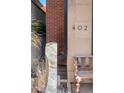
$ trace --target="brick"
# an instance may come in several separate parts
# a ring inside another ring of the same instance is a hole
[[[64,49],[64,0],[47,0],[46,13],[47,11],[46,20],[46,24],[47,22],[46,27],[46,41],[48,42],[52,42],[50,41],[54,42],[57,42],[58,44],[58,48],[59,52],[63,51]]]

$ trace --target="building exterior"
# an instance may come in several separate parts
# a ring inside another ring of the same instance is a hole
[[[79,56],[77,57],[82,57],[86,59],[87,57],[92,58],[92,0],[68,0],[68,18],[67,41],[67,47],[68,45],[67,52],[67,69],[68,81],[69,83],[73,83],[75,80],[75,69],[74,62],[73,58]],[[80,93],[93,93],[92,86],[93,88],[92,83],[93,82],[89,83],[85,82],[87,83],[81,83],[80,86]],[[92,64],[92,59],[90,60],[91,64]],[[73,89],[75,88],[71,88]],[[74,91],[76,90],[72,90]]]
[[[67,66],[67,83],[72,84],[74,84],[75,80],[74,75],[75,75],[74,71],[75,69],[74,65],[73,58],[77,56],[88,57],[92,57],[92,47],[92,35],[93,31],[92,26],[92,0],[45,0],[47,1],[46,12],[47,12],[46,19],[46,41],[49,42],[57,42],[58,44],[58,64],[61,65],[64,63],[65,67]],[[83,84],[82,88],[79,90],[84,90],[79,93],[92,93],[92,83],[88,84],[87,82],[87,84]],[[76,89],[74,88],[73,88],[71,89]],[[74,92],[73,92],[71,93],[76,93]],[[58,68],[59,70],[59,67]]]
[[[31,0],[31,20],[40,20],[44,25],[46,22],[46,12],[40,7],[43,7],[42,3],[41,5],[40,2],[37,0]]]
[[[36,56],[42,56],[42,57],[46,54],[44,53],[45,51],[45,37],[46,39],[45,35],[45,31],[46,27],[45,29],[46,21],[46,12],[42,9],[43,5],[37,0],[31,0],[31,20],[33,24],[34,22],[36,22],[34,23],[39,22],[42,28],[41,29],[43,33],[38,36],[39,37],[41,41],[39,42],[42,42],[41,46],[38,46],[41,48],[37,49],[39,48],[32,48],[32,58]]]
[[[68,76],[71,81],[73,81],[73,65],[72,58],[75,56],[91,56],[92,54],[92,0],[68,0],[68,29],[67,33],[68,31],[68,39],[67,37],[68,44],[68,51],[67,49],[68,53],[67,60],[68,72],[69,70]]]

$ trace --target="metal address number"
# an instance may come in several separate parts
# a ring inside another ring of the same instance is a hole
[[[87,27],[88,29],[87,25],[82,26],[84,25],[78,25],[77,28],[79,31],[87,31]]]

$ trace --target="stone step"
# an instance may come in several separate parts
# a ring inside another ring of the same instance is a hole
[[[58,68],[58,75],[60,75],[60,78],[63,79],[67,79],[67,66],[59,65]]]

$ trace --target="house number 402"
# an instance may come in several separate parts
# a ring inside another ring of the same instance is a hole
[[[87,25],[82,26],[84,25],[78,25],[77,28],[78,31],[87,31],[87,27],[88,29]]]

